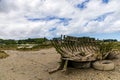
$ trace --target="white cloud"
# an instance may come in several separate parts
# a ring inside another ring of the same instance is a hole
[[[103,5],[102,0],[90,0],[85,4],[86,6],[86,8],[81,10],[82,9],[77,8],[76,5],[81,3],[85,0],[1,0],[0,5],[0,38],[2,38],[21,39],[31,37],[51,37],[58,36],[61,34],[78,34],[76,35],[83,33],[107,33],[116,32],[120,31],[120,9],[120,5],[119,0],[109,0],[108,4],[104,4]],[[48,16],[52,16],[60,18],[70,18],[73,20],[70,20],[68,25],[64,25],[64,23],[59,23],[60,21],[59,19],[47,20],[45,20],[31,21],[26,18],[26,16],[32,18],[36,19],[37,18],[39,19],[44,18]],[[95,19],[99,16],[109,12],[113,12],[114,13],[109,15],[101,22],[93,20]],[[56,28],[56,30],[52,31],[50,31],[52,28]],[[86,24],[87,22],[87,26]]]

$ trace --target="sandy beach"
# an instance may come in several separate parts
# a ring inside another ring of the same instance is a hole
[[[0,59],[0,80],[119,80],[120,78],[120,55],[117,56],[119,57],[118,59],[114,59],[113,61],[115,64],[115,69],[111,71],[102,71],[96,70],[92,68],[86,69],[79,69],[69,68],[68,71],[70,73],[66,74],[62,71],[58,71],[52,74],[49,74],[49,71],[55,69],[59,66],[60,59],[60,55],[56,52],[54,48],[50,48],[48,49],[44,49],[37,51],[25,51],[9,50],[5,50],[6,53],[10,55],[10,56],[4,59]]]

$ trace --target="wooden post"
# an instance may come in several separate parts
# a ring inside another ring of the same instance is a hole
[[[66,71],[67,69],[68,64],[68,60],[65,60],[64,67],[63,66],[63,71]]]

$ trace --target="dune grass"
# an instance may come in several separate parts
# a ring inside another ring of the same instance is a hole
[[[17,46],[16,44],[3,44],[5,45],[0,45],[0,50],[14,50],[18,47]]]
[[[120,42],[114,42],[114,44],[113,48],[119,50],[120,52]]]
[[[0,59],[2,59],[8,57],[9,55],[3,51],[0,51]]]

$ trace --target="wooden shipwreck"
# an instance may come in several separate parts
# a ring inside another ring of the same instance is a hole
[[[70,61],[77,62],[89,62],[94,61],[98,59],[104,59],[109,53],[112,49],[111,47],[107,48],[107,46],[105,46],[104,47],[100,45],[100,41],[98,40],[93,39],[95,38],[83,37],[75,37],[63,35],[62,37],[62,34],[60,38],[55,38],[51,41],[56,50],[61,56],[61,64],[59,69],[61,69],[66,70],[68,65],[69,60]],[[105,47],[105,49],[103,48]]]

